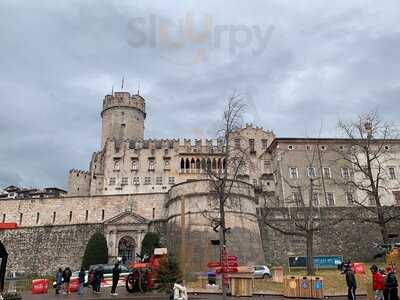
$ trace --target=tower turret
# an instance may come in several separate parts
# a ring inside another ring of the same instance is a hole
[[[103,109],[101,113],[102,121],[102,149],[109,138],[118,139],[144,139],[144,121],[146,117],[145,108],[145,102],[144,98],[137,94],[132,96],[129,92],[116,92],[111,95],[106,95],[103,101]]]

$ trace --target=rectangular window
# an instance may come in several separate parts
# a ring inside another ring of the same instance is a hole
[[[254,152],[255,150],[255,143],[254,139],[249,139],[249,148],[250,152]]]
[[[400,191],[393,191],[393,193],[395,201],[395,205],[400,205]]]
[[[128,185],[128,178],[126,177],[122,177],[121,185]]]
[[[298,206],[304,206],[303,203],[301,196],[299,192],[293,192],[292,196],[293,198],[294,203]]]
[[[162,177],[156,177],[156,185],[162,185]]]
[[[289,167],[289,177],[292,179],[298,179],[298,171],[297,167]]]
[[[56,212],[53,212],[53,216],[52,223],[54,224],[56,220]]]
[[[392,180],[396,179],[396,174],[395,167],[389,167],[389,178]]]
[[[235,148],[240,148],[241,144],[240,139],[235,139],[234,143],[235,141]]]
[[[149,170],[151,170],[151,171],[155,170],[155,161],[156,160],[153,159],[149,160]]]
[[[335,200],[334,193],[332,193],[328,192],[327,194],[326,192],[326,201],[327,201],[326,205],[329,206],[335,206]]]
[[[316,172],[315,167],[308,167],[308,177],[312,178],[316,177]]]
[[[346,193],[346,200],[348,205],[352,205],[354,204],[354,200],[353,195],[352,193]]]
[[[85,218],[86,223],[88,220],[89,215],[89,211],[87,210],[86,209]]]
[[[313,203],[313,206],[318,207],[320,206],[319,195],[318,193],[313,193],[312,199]]]
[[[264,171],[266,171],[270,170],[271,165],[271,161],[267,160],[264,160]]]
[[[106,210],[102,209],[102,213],[101,220],[104,221],[105,217],[105,211]]]
[[[263,139],[261,140],[262,146],[262,147],[264,150],[267,149],[268,145],[268,140],[267,139]]]
[[[114,171],[119,171],[120,169],[120,163],[119,159],[118,159],[114,161]]]
[[[168,178],[168,182],[170,185],[174,185],[175,183],[175,177],[170,177]]]
[[[341,173],[343,178],[349,178],[350,176],[350,172],[349,168],[341,168]]]
[[[331,178],[331,169],[328,167],[323,167],[323,170],[324,178]]]
[[[151,178],[149,177],[145,177],[145,181],[144,184],[146,185],[150,185],[151,183]]]
[[[132,160],[132,171],[137,171],[138,169],[138,160],[134,159],[136,160]]]
[[[40,220],[40,214],[41,213],[37,212],[36,217],[36,224],[38,224]]]
[[[109,185],[112,186],[116,184],[116,179],[117,178],[113,177],[109,179]]]
[[[132,183],[135,185],[139,185],[140,184],[139,177],[133,177]]]

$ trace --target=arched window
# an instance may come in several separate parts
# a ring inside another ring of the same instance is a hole
[[[207,170],[211,170],[211,161],[209,157],[207,160]]]
[[[200,161],[198,158],[196,161],[196,169],[200,169]]]
[[[191,161],[191,169],[195,169],[196,167],[194,158],[192,158]]]
[[[219,170],[222,169],[222,165],[221,158],[219,158],[218,161],[218,168]]]
[[[223,161],[223,169],[226,170],[226,162],[224,158]]]
[[[187,157],[185,166],[187,170],[190,169],[190,163],[188,158]]]
[[[217,163],[215,158],[214,158],[212,163],[212,167],[213,169],[217,169]]]
[[[185,167],[185,163],[183,158],[181,158],[181,160],[180,167],[182,171]]]
[[[201,160],[201,167],[204,171],[206,168],[206,161],[203,157]]]
[[[122,262],[124,265],[134,260],[135,256],[135,249],[136,245],[135,240],[131,237],[127,236],[123,236],[120,240],[118,244],[118,257],[122,258]]]

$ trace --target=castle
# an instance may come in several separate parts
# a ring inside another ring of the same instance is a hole
[[[68,194],[63,197],[32,199],[6,199],[0,201],[0,212],[3,222],[14,222],[18,224],[18,230],[0,232],[0,238],[9,250],[11,270],[41,273],[51,273],[58,265],[67,265],[78,269],[88,239],[96,231],[104,232],[107,240],[110,262],[121,256],[128,261],[133,260],[140,251],[143,238],[146,232],[153,231],[160,233],[163,242],[172,253],[186,253],[184,263],[188,269],[195,271],[205,270],[208,259],[218,259],[218,247],[210,244],[211,239],[218,239],[203,212],[208,208],[212,193],[203,165],[223,173],[226,167],[223,154],[224,142],[216,139],[165,139],[159,140],[145,139],[146,104],[142,96],[124,91],[105,96],[101,115],[102,123],[100,151],[93,153],[88,171],[72,169],[69,173]],[[245,264],[256,264],[275,261],[281,263],[291,254],[303,255],[301,241],[280,237],[259,224],[258,211],[269,203],[283,210],[299,197],[291,187],[291,181],[298,184],[319,173],[324,179],[324,191],[318,190],[311,196],[315,205],[339,214],[340,208],[352,206],[354,199],[360,199],[365,196],[357,190],[343,190],[337,180],[352,176],[352,166],[347,162],[338,160],[338,149],[344,149],[349,146],[349,141],[344,139],[277,138],[272,131],[246,124],[234,137],[233,144],[247,149],[251,162],[246,170],[240,173],[230,201],[240,200],[241,206],[227,209],[226,222],[230,230],[227,238],[228,252],[238,256],[239,262]],[[400,183],[397,175],[399,166],[390,161],[387,166],[389,181],[383,200],[388,205],[400,203]],[[392,140],[385,146],[396,158],[400,152],[400,141]],[[323,157],[311,167],[308,158],[309,154],[316,146]],[[338,247],[316,251],[321,254],[338,254]],[[289,248],[284,251],[276,248],[284,244]],[[353,254],[363,256],[366,252],[358,251]],[[369,238],[374,241],[378,238],[376,233]],[[336,244],[346,243],[345,237]],[[364,227],[359,231],[372,229]],[[279,215],[276,220],[283,222]]]

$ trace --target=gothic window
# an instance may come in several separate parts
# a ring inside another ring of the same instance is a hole
[[[396,179],[396,174],[395,167],[390,167],[388,168],[389,172],[389,178],[392,180]]]
[[[114,171],[119,171],[120,169],[120,163],[119,159],[118,159],[114,161]]]
[[[148,185],[152,184],[151,183],[151,178],[149,177],[145,177],[145,183],[143,184]]]
[[[215,158],[214,157],[212,164],[212,169],[217,169],[217,163]]]
[[[162,185],[162,177],[156,177],[156,185]]]
[[[165,159],[164,162],[164,166],[165,168],[169,168],[170,164],[170,160],[169,159]]]
[[[111,177],[109,180],[109,185],[112,186],[116,184],[116,178],[115,177]]]
[[[211,170],[211,161],[208,157],[207,162],[207,170]]]
[[[155,160],[154,159],[150,159],[149,162],[149,170],[154,170],[155,168]]]
[[[128,185],[128,177],[122,177],[121,185]]]
[[[170,185],[174,185],[175,183],[175,177],[170,177],[168,178],[168,182]]]
[[[181,158],[181,161],[180,166],[181,170],[184,170],[185,168],[185,163],[183,158]]]
[[[196,169],[200,169],[201,168],[200,164],[200,160],[198,158],[196,161]]]
[[[255,150],[255,143],[254,139],[249,139],[249,148],[250,152],[254,152]]]
[[[185,167],[188,171],[190,168],[190,162],[188,158],[186,160]]]
[[[135,185],[139,185],[140,184],[139,179],[139,177],[133,177],[132,183]]]
[[[192,158],[191,161],[191,169],[195,169],[196,167],[194,158]]]
[[[226,162],[224,158],[223,160],[223,168],[225,171],[226,167]]]

